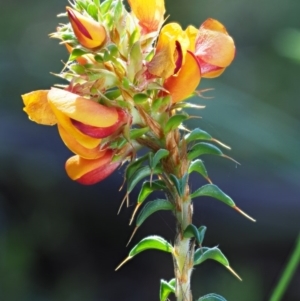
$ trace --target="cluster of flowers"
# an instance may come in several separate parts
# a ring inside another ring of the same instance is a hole
[[[170,23],[163,26],[165,10],[164,0],[128,0],[132,12],[127,11],[121,0],[94,1],[90,0],[76,0],[65,11],[70,23],[60,26],[52,36],[60,39],[70,53],[70,57],[64,69],[58,76],[68,81],[68,85],[45,90],[35,91],[22,96],[25,106],[24,110],[32,121],[45,125],[57,125],[60,136],[64,143],[75,155],[68,159],[65,167],[70,178],[84,184],[93,184],[107,177],[124,161],[134,156],[134,150],[138,145],[132,130],[152,128],[144,114],[159,123],[165,111],[169,117],[175,113],[175,105],[192,95],[199,84],[201,77],[213,78],[220,75],[232,61],[235,55],[235,48],[233,40],[221,23],[213,19],[207,19],[198,29],[190,25],[184,31],[178,23]]]

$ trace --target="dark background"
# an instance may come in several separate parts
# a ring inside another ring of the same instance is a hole
[[[122,169],[103,182],[92,187],[81,186],[68,179],[63,166],[70,154],[59,138],[56,127],[44,127],[29,121],[22,109],[23,105],[20,95],[34,90],[45,89],[61,81],[48,72],[59,73],[67,56],[66,49],[46,36],[55,30],[57,23],[66,21],[55,17],[68,3],[63,0],[13,0],[0,2],[0,301],[69,301],[158,300],[159,279],[172,279],[172,259],[166,254],[153,251],[145,252],[128,263],[117,273],[113,270],[129,251],[125,246],[132,230],[128,223],[133,206],[115,215],[125,192],[117,192],[124,178]],[[269,0],[169,0],[166,4],[171,21],[178,20],[184,27],[190,24],[198,26],[209,16],[220,20],[235,39],[237,48],[236,60],[221,77],[215,80],[202,80],[200,88],[215,88],[206,94],[214,99],[194,99],[195,103],[204,104],[208,108],[198,113],[203,117],[190,126],[199,126],[232,147],[228,154],[243,164],[238,166],[230,161],[214,157],[205,157],[210,176],[217,185],[234,199],[238,206],[257,219],[257,223],[252,223],[222,204],[212,199],[196,199],[195,204],[195,223],[208,226],[205,245],[212,246],[219,245],[228,258],[232,267],[243,277],[243,283],[237,280],[221,266],[213,262],[206,262],[194,271],[192,284],[195,298],[210,292],[220,293],[230,301],[267,301],[292,249],[299,230],[300,220],[299,184],[300,180],[299,138],[300,124],[300,83],[300,1],[294,0],[279,1]],[[174,219],[166,213],[158,213],[148,219],[136,235],[133,244],[149,234],[159,234],[171,241],[174,235]],[[299,268],[283,299],[289,301],[300,301],[300,273]],[[192,188],[204,184],[200,177],[193,176]],[[136,192],[131,195],[131,205],[135,202]]]

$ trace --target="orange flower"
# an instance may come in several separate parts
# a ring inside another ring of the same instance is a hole
[[[225,68],[229,66],[233,60],[235,55],[235,47],[234,42],[232,38],[228,33],[225,28],[221,23],[216,20],[212,19],[207,19],[200,27],[195,42],[195,54],[200,64],[201,68],[201,72],[202,76],[210,78],[219,76],[225,69]]]
[[[165,9],[164,0],[128,0],[128,1],[133,13],[139,21],[139,25],[140,25],[142,29],[142,33],[145,34],[158,31],[160,28],[164,21],[164,17]]]
[[[131,121],[127,113],[120,109],[106,107],[94,101],[77,95],[68,91],[55,88],[50,89],[52,90],[35,91],[22,96],[25,106],[24,111],[28,114],[30,119],[38,123],[48,125],[53,125],[57,123],[61,138],[69,149],[76,154],[88,159],[93,159],[99,157],[103,152],[100,148],[101,139],[117,133],[124,124]]]
[[[235,54],[235,48],[233,40],[228,34],[224,26],[219,22],[213,19],[208,19],[201,25],[199,30],[192,26],[188,26],[184,32],[178,23],[171,23],[164,26],[160,33],[154,57],[148,65],[148,71],[152,74],[159,77],[165,78],[164,87],[171,94],[173,103],[183,100],[193,93],[200,82],[201,77],[205,77],[210,78],[219,76],[232,61]]]
[[[111,174],[117,169],[121,162],[112,162],[113,153],[112,150],[107,150],[102,153],[102,156],[96,159],[92,160],[88,160],[81,157],[77,155],[72,157],[68,159],[65,166],[67,174],[71,179],[83,184],[87,185],[91,185],[101,181],[107,177]]]
[[[66,8],[71,25],[79,43],[83,46],[88,49],[96,49],[100,47],[105,43],[107,35],[104,26],[103,26],[90,17],[86,17],[70,7],[66,7]]]

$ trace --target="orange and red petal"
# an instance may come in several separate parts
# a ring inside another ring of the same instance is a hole
[[[206,63],[220,67],[227,67],[231,63],[234,58],[235,54],[235,47],[233,39],[228,34],[225,28],[221,23],[216,20],[212,19],[208,19],[200,26],[199,30],[198,35],[195,42],[195,53],[196,57],[206,62]]]
[[[96,147],[100,144],[101,139],[97,139],[84,134],[75,127],[72,123],[69,117],[66,115],[57,110],[55,106],[50,103],[52,109],[61,127],[63,127],[66,132],[71,136],[80,144],[84,147],[90,149],[92,149]]]
[[[130,6],[133,13],[139,21],[139,25],[140,25],[142,29],[142,33],[145,34],[152,32],[158,31],[164,20],[165,9],[164,0],[128,0]]]
[[[89,149],[85,147],[81,144],[72,136],[60,125],[58,123],[58,130],[61,138],[67,147],[74,153],[86,159],[96,159],[102,157],[105,153],[105,151],[100,149],[100,145],[97,145],[95,148]]]
[[[48,99],[49,103],[53,106],[59,111],[67,116],[80,122],[88,124],[92,126],[101,127],[108,127],[114,125],[118,120],[118,113],[116,109],[112,108],[106,107],[92,100],[81,97],[78,95],[65,90],[60,89],[56,88],[52,88],[48,94]]]
[[[199,58],[196,59],[198,60],[201,70],[201,76],[204,78],[213,78],[217,77],[222,74],[225,70],[225,68],[224,67],[220,67],[209,64],[205,62]]]
[[[68,159],[65,166],[68,176],[73,180],[85,185],[91,185],[101,181],[107,177],[111,174],[117,169],[121,162],[111,162],[112,157],[113,153],[111,150],[107,150],[104,156],[100,158],[93,160],[89,160],[82,158],[79,156],[74,156]]]
[[[93,49],[101,47],[105,42],[107,37],[105,28],[98,22],[91,18],[86,17],[70,7],[66,7],[69,19],[74,32],[80,44],[85,47],[89,49]]]
[[[35,91],[22,95],[23,102],[25,106],[23,110],[27,113],[30,119],[31,120],[40,124],[47,125],[54,125],[58,122],[57,121],[56,117],[51,108],[48,102],[47,96],[49,91],[50,90],[37,90],[39,91]]]
[[[103,128],[88,125],[80,122],[76,120],[72,119],[71,120],[72,123],[78,130],[87,135],[94,138],[105,138],[118,132],[118,131],[122,126],[123,125],[129,122],[129,118],[127,113],[123,110],[119,109],[118,112],[118,121],[113,125],[109,127],[101,127]]]
[[[164,86],[165,89],[168,90],[172,98],[172,102],[175,103],[184,100],[194,92],[199,84],[200,83],[201,75],[200,67],[196,57],[189,50],[186,55],[185,62],[178,74],[170,77],[165,81]]]

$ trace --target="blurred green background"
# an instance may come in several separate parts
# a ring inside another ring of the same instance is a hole
[[[20,95],[36,89],[45,89],[62,81],[49,73],[59,73],[68,55],[63,47],[58,45],[58,41],[49,39],[47,35],[55,30],[58,22],[66,22],[55,17],[64,10],[67,0],[14,0],[0,1],[0,301],[69,301],[158,300],[159,278],[172,279],[172,260],[167,254],[150,251],[140,255],[117,272],[113,270],[129,251],[125,246],[132,230],[128,223],[133,207],[123,210],[118,217],[116,213],[123,195],[117,191],[123,180],[121,169],[103,182],[92,187],[81,186],[68,179],[64,170],[64,162],[70,155],[58,136],[56,128],[44,127],[31,123],[22,111],[23,104]],[[228,154],[240,162],[241,166],[219,158],[204,157],[210,176],[219,187],[231,196],[242,209],[257,219],[257,223],[252,223],[213,199],[196,199],[195,204],[195,223],[208,226],[205,244],[209,246],[219,245],[228,258],[232,266],[243,277],[243,283],[237,280],[222,267],[213,262],[206,262],[193,273],[193,292],[195,298],[210,292],[220,293],[230,301],[267,301],[294,245],[300,227],[300,120],[300,1],[294,0],[279,1],[269,0],[168,0],[166,4],[171,21],[178,20],[184,27],[190,24],[198,26],[209,16],[222,21],[236,41],[237,53],[235,61],[220,78],[213,80],[202,80],[200,88],[215,88],[204,95],[213,99],[194,99],[196,103],[207,105],[201,112],[202,119],[197,119],[197,125],[233,148]],[[134,237],[134,244],[148,234],[159,234],[172,241],[174,235],[174,219],[166,213],[153,215]],[[300,301],[300,273],[299,268],[284,297],[283,301]],[[202,179],[195,176],[191,187],[201,184]],[[137,194],[133,194],[131,198],[132,205]]]

